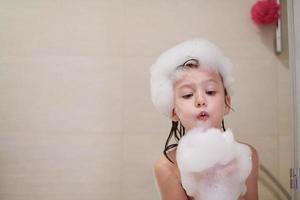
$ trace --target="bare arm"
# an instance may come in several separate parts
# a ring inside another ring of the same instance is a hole
[[[157,184],[160,192],[161,198],[163,200],[188,200],[188,198],[183,188],[182,187],[179,179],[174,172],[173,168],[172,163],[166,163],[170,161],[162,159],[161,159],[155,164],[154,171]]]
[[[258,156],[256,150],[252,147],[250,145],[250,148],[252,152],[252,168],[251,172],[246,181],[247,191],[243,198],[245,200],[258,200],[258,171],[259,161]]]

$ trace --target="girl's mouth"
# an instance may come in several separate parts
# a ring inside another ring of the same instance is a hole
[[[200,121],[205,121],[209,118],[209,114],[207,112],[203,111],[202,112],[201,111],[197,117],[197,119],[202,120]]]

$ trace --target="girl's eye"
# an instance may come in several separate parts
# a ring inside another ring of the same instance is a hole
[[[206,94],[212,96],[216,94],[216,91],[212,90],[208,91],[206,91]]]
[[[193,95],[194,94],[185,94],[187,95],[183,95],[182,98],[187,99],[191,98]]]

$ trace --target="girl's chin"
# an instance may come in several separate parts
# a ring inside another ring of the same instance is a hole
[[[195,128],[199,128],[208,129],[213,127],[211,123],[209,122],[211,121],[198,121],[196,124]]]
[[[194,128],[200,128],[204,130],[206,130],[210,128],[214,128],[212,125],[209,121],[197,121],[197,122],[194,126],[190,128],[186,128],[187,131],[189,131]]]

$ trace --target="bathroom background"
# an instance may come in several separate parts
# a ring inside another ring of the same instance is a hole
[[[291,75],[289,62],[286,1],[282,1],[282,27],[283,51],[279,56],[274,53],[274,41],[275,26],[256,26],[250,18],[250,9],[256,0],[231,0],[227,1],[211,0],[155,0],[151,1],[135,0],[63,0],[24,1],[18,0],[1,0],[0,5],[0,192],[0,199],[21,200],[65,200],[100,199],[147,200],[160,199],[153,176],[153,164],[160,156],[171,125],[170,120],[159,114],[152,106],[149,89],[149,67],[163,51],[180,42],[195,37],[205,37],[219,46],[232,61],[234,65],[235,84],[232,102],[234,110],[225,120],[226,126],[231,128],[238,140],[252,144],[258,151],[260,161],[279,181],[289,193],[289,170],[292,160],[292,122]],[[261,199],[283,199],[281,193],[264,173],[260,172],[259,193]]]

